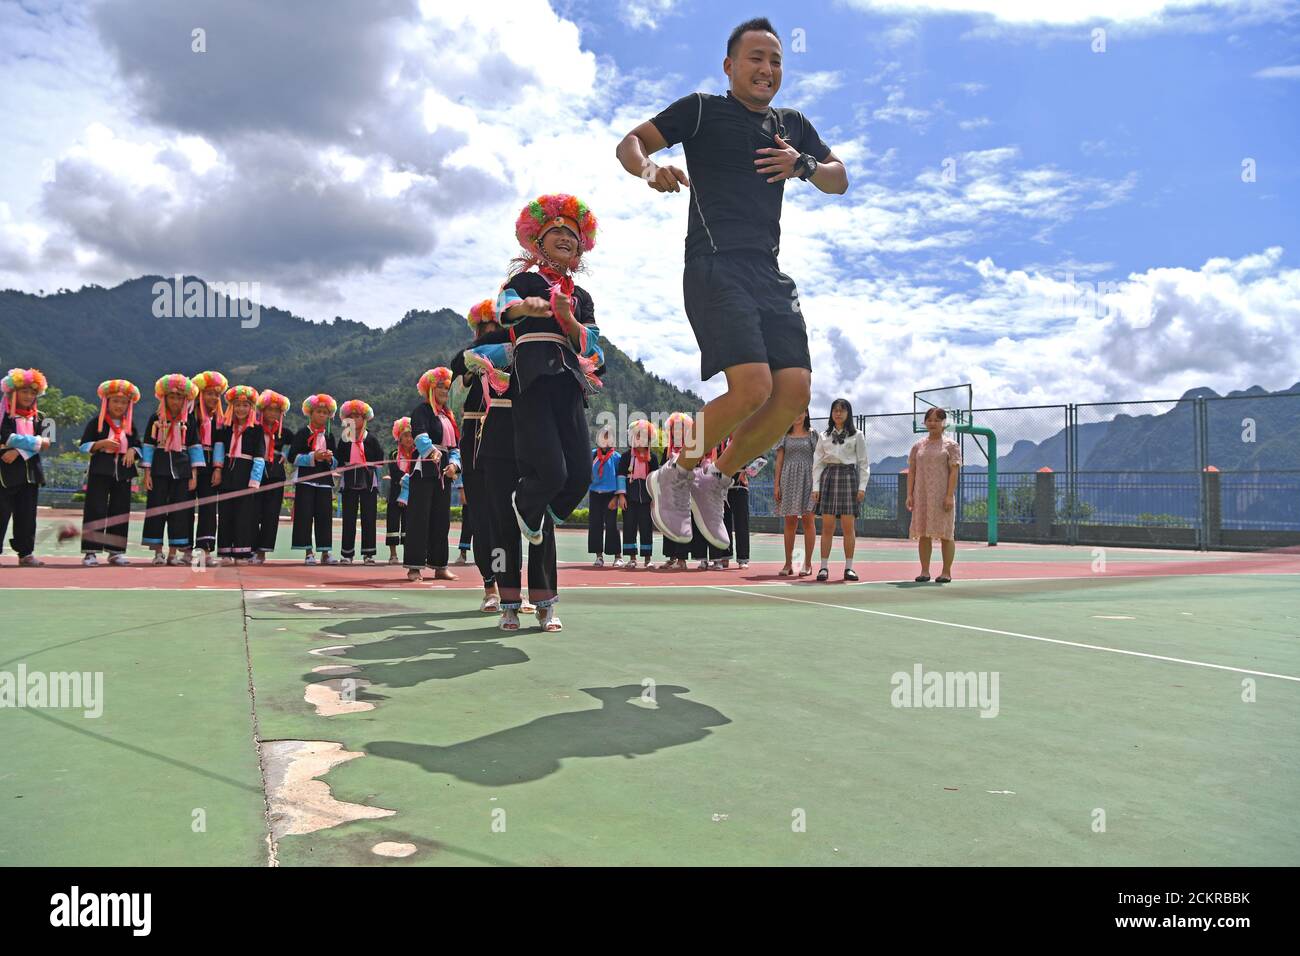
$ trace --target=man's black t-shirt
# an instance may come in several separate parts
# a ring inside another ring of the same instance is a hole
[[[669,146],[683,142],[691,185],[689,222],[685,251],[686,260],[718,252],[753,251],[775,256],[779,253],[781,207],[785,182],[767,183],[769,176],[756,171],[757,149],[775,147],[774,134],[801,153],[809,153],[820,163],[831,153],[807,118],[796,109],[770,108],[762,114],[748,109],[728,92],[725,96],[697,93],[681,98],[651,120]]]

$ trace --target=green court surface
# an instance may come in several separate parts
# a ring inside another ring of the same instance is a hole
[[[312,590],[91,590],[12,587],[3,591],[10,625],[0,639],[0,673],[102,673],[103,714],[36,706],[0,708],[6,758],[0,772],[0,864],[79,865],[689,865],[798,864],[1296,865],[1300,858],[1294,799],[1300,784],[1300,592],[1293,574],[1237,573],[1194,576],[971,580],[944,589],[906,584],[677,586],[693,576],[639,576],[635,587],[573,588],[562,601],[563,633],[500,632],[470,591],[331,589],[314,576]],[[971,673],[986,680],[984,701],[906,696],[906,708],[895,685],[917,671]],[[335,742],[360,755],[319,774],[273,756],[278,740]],[[1090,550],[1005,548],[997,560],[1091,561]],[[898,546],[864,542],[861,561],[901,557]],[[394,811],[377,819],[354,819],[333,801]],[[376,855],[381,842],[414,847],[404,859]],[[582,539],[563,535],[566,556],[581,560]],[[759,538],[754,552],[779,555],[779,539]],[[1154,565],[1196,557],[1144,552]],[[278,785],[299,773],[304,786],[282,795]],[[960,561],[985,561],[990,549],[970,549]],[[319,830],[284,832],[300,816]],[[353,712],[318,713],[322,698]]]

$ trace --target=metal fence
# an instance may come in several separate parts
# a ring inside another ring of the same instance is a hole
[[[998,438],[998,517],[1002,539],[1197,548],[1256,548],[1300,544],[1300,392],[1270,393],[1254,390],[1226,397],[1196,396],[1160,401],[1116,402],[973,409],[973,422],[992,429]],[[911,412],[857,416],[856,425],[867,437],[872,472],[862,516],[865,534],[906,535],[905,486],[908,452],[921,436],[913,432]],[[958,537],[979,539],[988,515],[987,446],[977,435],[957,434],[964,462],[957,493]],[[773,455],[772,462],[751,484],[751,513],[758,517],[772,514]],[[814,420],[814,429],[825,429],[827,420]]]

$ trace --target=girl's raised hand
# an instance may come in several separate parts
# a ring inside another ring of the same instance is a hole
[[[521,300],[520,310],[525,316],[534,317],[547,317],[552,315],[549,300],[538,296],[531,296]]]

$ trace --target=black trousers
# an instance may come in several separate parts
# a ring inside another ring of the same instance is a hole
[[[14,534],[9,543],[20,558],[30,555],[34,552],[39,485],[31,483],[23,483],[12,487],[0,488],[0,551],[3,551],[3,540],[12,517]]]
[[[638,502],[628,498],[627,508],[623,511],[623,553],[635,557],[638,553],[645,558],[651,556],[653,551],[653,526],[649,502]],[[638,548],[638,538],[640,543]]]
[[[253,497],[255,502],[253,506],[255,527],[254,542],[254,550],[265,554],[274,551],[278,532],[279,522],[285,490],[285,485],[261,491]]]
[[[587,493],[590,484],[591,454],[582,391],[573,375],[567,371],[538,378],[513,405],[513,419],[515,456],[520,475],[516,498],[518,508],[529,528],[539,529],[548,508],[559,521],[566,520]]]
[[[472,542],[474,561],[486,588],[495,583],[495,572],[493,568],[493,536],[491,531],[487,495],[486,472],[487,460],[481,460],[476,465],[466,468],[462,477],[462,527],[459,546],[463,549]]]
[[[474,536],[475,530],[472,523],[473,519],[468,491],[468,480],[466,476],[463,480],[461,495],[461,526],[458,547],[462,551],[470,549],[474,542]]]
[[[242,558],[251,558],[257,528],[258,500],[260,493],[235,495],[222,501],[218,519],[218,554],[223,557]],[[229,488],[223,487],[224,494],[247,489]]]
[[[390,482],[391,486],[387,498],[386,533],[385,544],[390,547],[395,547],[403,544],[405,536],[406,522],[406,507],[398,505],[398,497],[400,493],[400,482]]]
[[[406,568],[445,568],[448,563],[449,551],[448,538],[450,523],[451,480],[434,477],[420,477],[412,473],[409,483],[403,563]],[[427,463],[431,470],[435,467],[432,463]]]
[[[83,506],[82,553],[96,553],[102,550],[112,554],[125,553],[128,537],[129,514],[131,509],[131,478],[116,480],[111,476],[90,474],[88,478]],[[88,531],[86,526],[110,518],[117,519],[107,526]]]
[[[146,514],[143,526],[141,543],[150,547],[163,545],[165,530],[168,544],[174,548],[191,548],[191,533],[194,522],[194,510],[192,506],[158,514]],[[168,474],[155,474],[151,476],[152,488],[148,491],[146,499],[146,510],[166,505],[171,505],[194,500],[195,492],[188,488],[188,478],[175,478]]]
[[[359,509],[361,524],[361,553],[363,557],[373,557],[376,553],[378,490],[345,489],[342,493],[342,526],[343,544],[341,553],[344,557],[353,558],[355,551],[356,525]]]
[[[522,539],[510,499],[517,487],[519,478],[516,461],[506,459],[486,459],[485,474],[488,518],[494,547],[493,566],[502,608],[518,608],[522,600],[521,584],[522,570]],[[542,545],[528,545],[528,595],[531,603],[553,603],[557,598],[557,569],[553,521],[547,516],[544,520]]]
[[[194,547],[210,551],[216,551],[216,545],[218,505],[214,498],[218,492],[211,484],[212,468],[204,467],[195,470],[197,477],[197,482],[194,494],[197,500],[197,521],[193,537]]]
[[[299,482],[296,487],[292,527],[292,548],[296,550],[313,550],[313,530],[316,550],[329,551],[332,547],[333,490],[329,487],[320,487]]]
[[[620,538],[617,517],[617,510],[608,508],[610,501],[616,499],[618,493],[590,491],[589,496],[588,545],[588,553],[618,555],[620,551]]]
[[[748,561],[750,556],[749,521],[749,490],[743,486],[734,486],[727,492],[727,505],[724,511],[724,520],[732,545],[721,555],[730,558],[734,554],[737,560]]]

